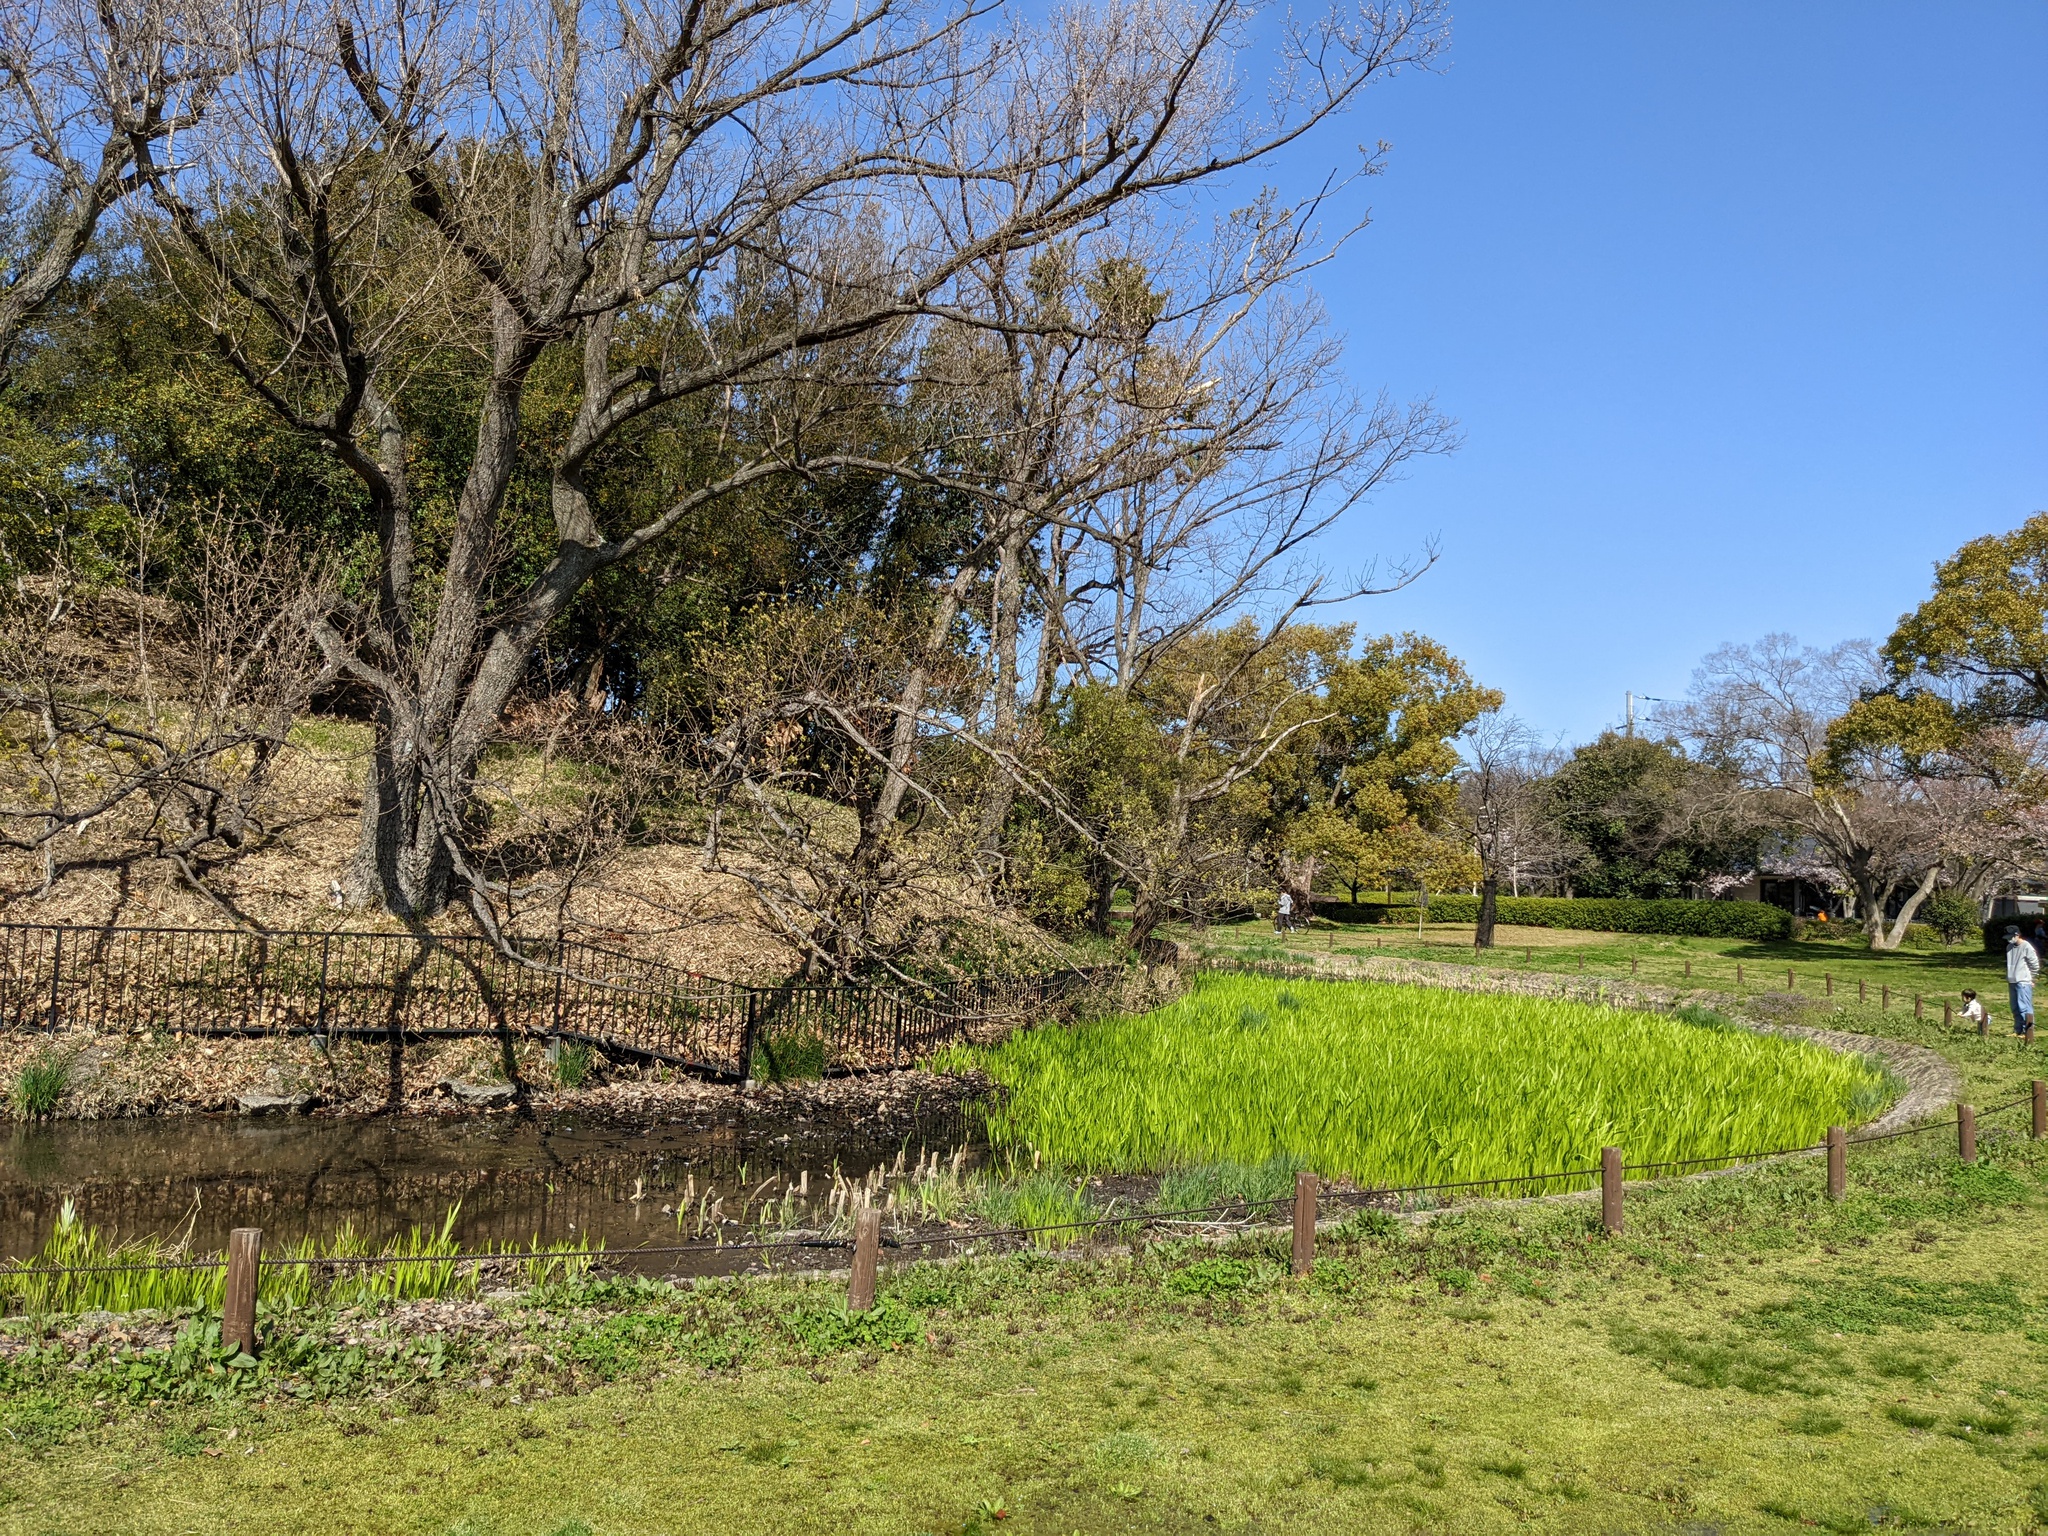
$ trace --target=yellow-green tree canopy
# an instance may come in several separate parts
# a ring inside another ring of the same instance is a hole
[[[1945,681],[1967,714],[1985,722],[2048,721],[2048,512],[2037,513],[2015,532],[1972,540],[1937,567],[1933,593],[1915,610],[1903,617],[1882,651],[1898,685],[1909,688],[1917,681]],[[1934,717],[1926,711],[1898,719],[1899,726],[1924,730]]]

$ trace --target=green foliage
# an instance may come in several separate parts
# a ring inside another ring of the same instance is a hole
[[[566,1089],[574,1089],[582,1086],[589,1074],[593,1056],[589,1046],[581,1043],[563,1043],[557,1053],[554,1064],[554,1073],[557,1084]]]
[[[758,1080],[778,1083],[819,1079],[824,1076],[827,1060],[826,1042],[821,1035],[808,1029],[765,1030],[757,1040],[750,1075]]]
[[[1609,732],[1577,749],[1543,788],[1543,812],[1577,851],[1570,866],[1574,886],[1593,897],[1662,898],[1722,868],[1743,849],[1738,828],[1719,829],[1701,807],[1720,798],[1699,793],[1715,772],[1687,757],[1678,743]]]
[[[1298,1157],[1280,1154],[1256,1164],[1217,1161],[1168,1171],[1160,1182],[1156,1203],[1161,1210],[1196,1210],[1238,1202],[1254,1204],[1279,1200],[1290,1194],[1301,1163]]]
[[[1759,902],[1533,897],[1497,897],[1497,919],[1501,924],[1571,930],[1736,938],[1763,941],[1784,940],[1792,937],[1793,917],[1782,908]],[[1414,904],[1342,903],[1319,907],[1319,911],[1336,921],[1374,924],[1414,922],[1418,914]],[[1428,912],[1429,921],[1459,923],[1477,921],[1479,897],[1455,893],[1431,896]]]
[[[996,1047],[953,1051],[944,1064],[979,1067],[1007,1090],[986,1112],[998,1146],[1032,1147],[1063,1163],[1086,1168],[1142,1169],[1294,1158],[1326,1175],[1399,1185],[1552,1172],[1591,1165],[1602,1145],[1623,1145],[1633,1163],[1708,1156],[1814,1142],[1878,1076],[1868,1064],[1803,1044],[1571,1002],[1358,983],[1274,982],[1252,977],[1208,975],[1186,997],[1153,1013],[1020,1034]],[[1299,1008],[1277,1007],[1282,990],[1298,995]]]
[[[821,1356],[851,1350],[896,1350],[921,1341],[925,1328],[918,1313],[893,1296],[884,1295],[868,1311],[851,1312],[842,1305],[796,1307],[780,1315],[782,1329],[808,1353]]]
[[[225,1281],[223,1265],[190,1258],[183,1244],[142,1237],[114,1245],[66,1200],[49,1237],[35,1256],[0,1266],[0,1306],[10,1311],[43,1314],[99,1310],[110,1311],[219,1309]],[[266,1308],[287,1310],[315,1304],[358,1305],[404,1299],[475,1295],[482,1285],[475,1266],[455,1263],[457,1203],[438,1227],[416,1227],[379,1247],[358,1236],[348,1224],[327,1237],[307,1237],[268,1257],[284,1260],[383,1257],[398,1261],[369,1265],[266,1264],[260,1292]],[[520,1277],[533,1286],[555,1277],[575,1278],[587,1271],[586,1241],[521,1248],[505,1247],[505,1256],[521,1258]]]
[[[1210,1296],[1235,1293],[1252,1286],[1259,1276],[1258,1266],[1247,1260],[1225,1257],[1215,1257],[1201,1260],[1170,1273],[1162,1283],[1168,1292],[1179,1295]]]
[[[1978,928],[1981,922],[1977,900],[1953,890],[1943,890],[1928,898],[1920,908],[1920,916],[1939,936],[1943,943],[1953,945]]]
[[[1974,686],[1964,714],[1988,723],[2048,720],[2048,511],[2031,516],[2017,531],[1971,540],[1937,567],[1932,594],[1900,623],[1883,650],[1897,682],[1908,687],[1907,699],[1886,701],[1893,706],[1931,705],[1930,717],[1947,715],[1940,696],[1910,688],[1915,678],[1963,679]],[[1896,739],[1908,734],[1893,728],[1888,733]]]
[[[10,1102],[17,1117],[24,1119],[43,1119],[54,1113],[69,1085],[71,1069],[69,1060],[56,1052],[46,1050],[19,1070],[10,1093]]]
[[[979,1187],[972,1203],[980,1219],[999,1228],[1058,1228],[1036,1233],[1031,1240],[1035,1246],[1058,1249],[1074,1246],[1088,1239],[1089,1231],[1071,1224],[1089,1221],[1101,1214],[1087,1198],[1081,1181],[1043,1170],[1016,1177],[989,1181]]]

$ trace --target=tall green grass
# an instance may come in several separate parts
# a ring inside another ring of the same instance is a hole
[[[219,1309],[225,1282],[224,1267],[189,1254],[184,1241],[144,1237],[115,1243],[81,1217],[67,1199],[49,1237],[35,1257],[0,1265],[0,1309],[31,1314],[107,1311]],[[459,1202],[437,1227],[417,1227],[379,1246],[356,1234],[349,1224],[327,1237],[302,1239],[265,1258],[311,1260],[378,1256],[396,1262],[331,1266],[295,1263],[263,1267],[259,1289],[262,1304],[273,1309],[474,1295],[483,1284],[478,1265],[453,1259],[462,1250],[454,1235]],[[526,1285],[581,1278],[589,1269],[588,1244],[579,1242],[498,1250],[495,1257],[515,1260],[515,1276]]]
[[[20,1069],[12,1086],[9,1096],[16,1115],[23,1119],[43,1119],[54,1113],[69,1085],[71,1063],[55,1052],[46,1051]]]
[[[1420,1184],[1551,1172],[1595,1164],[1602,1145],[1619,1145],[1631,1164],[1812,1144],[1831,1123],[1855,1123],[1883,1103],[1886,1080],[1868,1063],[1804,1044],[1654,1015],[1550,999],[1465,994],[1419,987],[1208,976],[1180,1001],[1152,1013],[1016,1035],[999,1046],[950,1052],[947,1065],[980,1067],[1008,1091],[989,1112],[989,1134],[1001,1149],[1031,1149],[1063,1165],[1100,1170],[1167,1171],[1215,1162],[1253,1166],[1294,1159],[1327,1175],[1381,1184]]]

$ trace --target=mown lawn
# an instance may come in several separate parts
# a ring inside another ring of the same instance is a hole
[[[1888,986],[1892,1011],[1911,1013],[1915,994],[1938,1020],[1944,1000],[1960,1010],[1962,989],[1974,988],[1997,1014],[1996,1026],[2009,1030],[2003,956],[1986,953],[1974,940],[1953,948],[1873,952],[1852,941],[1831,939],[1790,942],[1601,933],[1501,925],[1483,963],[1490,967],[1699,987],[1734,995],[1788,992],[1805,998],[1823,1003],[1879,1005]],[[1401,925],[1317,927],[1277,936],[1267,920],[1175,932],[1212,952],[1275,956],[1385,955],[1467,963],[1474,959],[1472,924]]]
[[[894,1270],[885,1278],[885,1322],[863,1345],[830,1321],[836,1286],[790,1282],[558,1293],[545,1313],[504,1301],[534,1353],[450,1350],[438,1370],[386,1375],[376,1398],[344,1384],[330,1401],[285,1405],[156,1382],[163,1406],[128,1405],[64,1368],[16,1369],[0,1402],[0,1530],[518,1533],[1259,1531],[2028,1530],[2048,1521],[2048,1328],[2039,1281],[2048,1155],[2001,1131],[1975,1169],[1959,1165],[1946,1135],[1855,1150],[1848,1202],[1827,1205],[1813,1161],[1631,1192],[1627,1236],[1602,1239],[1582,1203],[1495,1208],[1414,1227],[1384,1220],[1327,1237],[1312,1281],[1287,1279],[1278,1243],[1245,1242],[1226,1254],[1183,1243],[1093,1263],[1031,1256]]]

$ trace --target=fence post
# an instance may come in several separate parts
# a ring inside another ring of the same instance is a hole
[[[1736,968],[1736,979],[1738,987],[1742,986],[1744,982],[1744,976],[1742,963],[1738,962]]]
[[[1623,1230],[1623,1166],[1621,1148],[1609,1146],[1601,1148],[1601,1202],[1603,1231],[1609,1236],[1619,1236]]]
[[[1858,979],[1858,998],[1859,1004],[1867,1002],[1867,981],[1863,979]]]
[[[1796,992],[1796,979],[1795,974],[1792,968],[1788,967],[1787,974],[1787,992]]]
[[[53,939],[52,960],[52,975],[50,987],[47,1028],[52,1035],[57,1032],[59,1021],[61,972],[63,939],[63,928],[56,929]]]
[[[759,1025],[759,991],[749,986],[736,1077],[744,1084],[750,1081]]]
[[[1692,973],[1692,962],[1688,956],[1684,962],[1684,974],[1686,978],[1690,978]]]
[[[1314,1253],[1319,1184],[1315,1173],[1304,1170],[1297,1172],[1293,1210],[1292,1251],[1292,1275],[1303,1278],[1311,1273]]]
[[[1952,1027],[1952,1005],[1950,1001],[1944,999],[1943,1008],[1943,1022],[1945,1027]]]
[[[1914,1015],[1916,1020],[1921,1020],[1924,1016],[1922,995],[1916,993],[1914,996]]]
[[[861,1210],[856,1219],[854,1251],[848,1297],[848,1311],[864,1311],[874,1306],[881,1224],[881,1213],[878,1207],[868,1205]]]
[[[1888,1011],[1890,1002],[1890,990],[1888,984],[1881,984],[1881,1009]]]
[[[258,1293],[258,1276],[262,1237],[261,1229],[242,1228],[231,1231],[228,1237],[221,1335],[223,1347],[231,1346],[253,1356],[257,1351],[255,1316]]]
[[[1832,1201],[1841,1201],[1845,1196],[1845,1183],[1846,1137],[1844,1127],[1837,1125],[1828,1127],[1826,1135],[1826,1164],[1827,1196]]]
[[[2032,1110],[2031,1135],[2034,1140],[2048,1136],[2048,1082],[2033,1080],[2031,1086]]]
[[[1967,1104],[1958,1104],[1958,1146],[1960,1160],[1966,1164],[1974,1164],[1977,1160],[1977,1146],[1975,1112],[1974,1107]]]
[[[1824,987],[1825,995],[1832,996],[1833,992],[1832,973],[1824,973]]]
[[[316,1003],[316,1015],[313,1032],[315,1037],[316,1048],[324,1050],[326,1046],[327,997],[332,937],[330,933],[322,935],[321,964]]]

